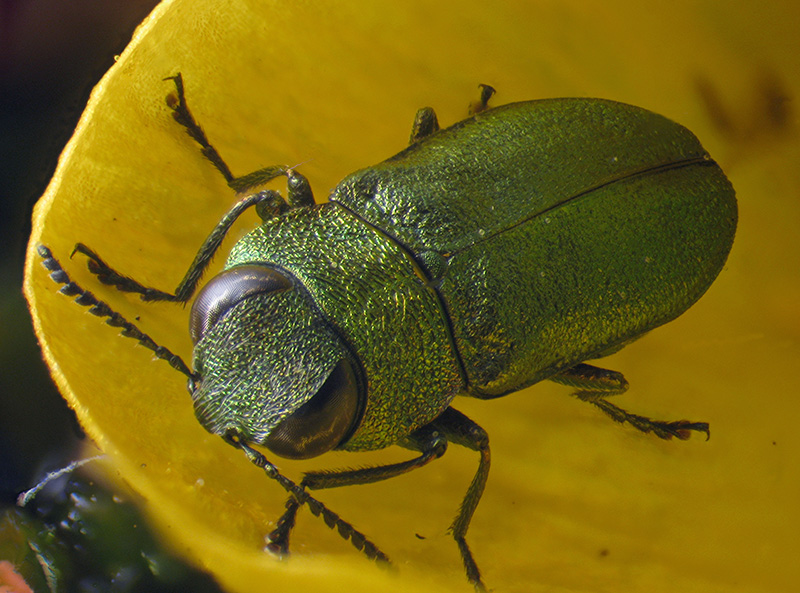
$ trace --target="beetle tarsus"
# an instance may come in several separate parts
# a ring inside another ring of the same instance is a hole
[[[116,271],[112,268],[92,249],[82,243],[77,243],[69,257],[73,257],[77,253],[85,255],[88,259],[87,266],[90,272],[97,277],[101,283],[115,287],[118,291],[136,293],[141,295],[142,300],[149,301],[176,301],[176,296],[157,289],[145,286],[131,278]]]
[[[604,399],[605,394],[596,392],[577,391],[573,395],[596,406],[615,421],[621,423],[627,423],[643,433],[652,433],[661,439],[669,440],[674,437],[684,441],[691,437],[691,431],[704,432],[708,440],[710,436],[709,424],[702,422],[691,422],[686,420],[676,421],[660,421],[627,412]]]
[[[481,94],[479,100],[470,104],[469,109],[469,115],[474,115],[488,109],[488,103],[492,96],[496,93],[496,89],[489,85],[482,83],[478,85],[481,90]]]
[[[691,437],[691,431],[704,432],[708,439],[710,435],[709,425],[703,422],[677,421],[660,421],[630,413],[609,402],[604,398],[623,393],[628,389],[629,383],[622,374],[615,371],[580,363],[551,377],[552,381],[578,389],[572,394],[577,398],[592,404],[599,408],[616,422],[629,424],[643,433],[654,433],[657,437],[668,440],[674,437],[684,441]]]
[[[267,535],[267,550],[279,556],[284,557],[288,556],[289,552],[289,538],[291,531],[295,525],[297,512],[299,509],[300,504],[294,497],[290,497],[286,503],[286,510],[277,522],[275,529]]]
[[[202,154],[212,163],[223,176],[230,186],[236,179],[227,165],[216,150],[210,143],[205,133],[196,121],[190,111],[186,101],[183,80],[180,72],[175,75],[164,79],[174,81],[177,92],[168,94],[166,100],[167,105],[173,112],[173,119],[186,129],[189,136],[200,145]]]
[[[473,584],[476,593],[486,593],[486,588],[481,576],[480,571],[476,563],[469,547],[464,537],[455,538],[464,564],[468,581]]]

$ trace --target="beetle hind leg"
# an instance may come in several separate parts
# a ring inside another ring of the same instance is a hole
[[[702,432],[706,434],[706,438],[710,438],[710,431],[708,423],[702,422],[692,422],[687,420],[673,421],[660,421],[627,412],[604,399],[602,394],[594,392],[575,392],[575,396],[594,405],[604,412],[614,420],[620,423],[627,423],[643,433],[651,432],[662,439],[668,440],[675,437],[681,440],[689,439],[692,431]]]
[[[478,85],[481,90],[481,92],[479,100],[470,104],[468,111],[469,115],[474,115],[488,109],[488,103],[492,96],[496,93],[496,89],[489,85],[482,83]]]
[[[652,433],[660,438],[668,440],[674,437],[683,440],[690,438],[692,431],[703,432],[708,439],[710,435],[709,425],[704,422],[691,422],[687,420],[673,421],[661,421],[630,413],[607,401],[607,397],[625,392],[628,388],[628,382],[621,373],[581,363],[561,372],[549,379],[555,382],[577,388],[572,395],[595,406],[617,422],[622,423],[626,422],[643,433]]]

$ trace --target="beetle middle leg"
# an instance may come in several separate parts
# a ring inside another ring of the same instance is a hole
[[[417,111],[412,127],[409,143],[411,145],[439,130],[440,128],[435,111],[430,107],[424,107]]]
[[[480,572],[465,538],[472,517],[482,496],[488,477],[491,461],[488,435],[485,430],[463,414],[452,408],[448,408],[443,414],[432,423],[437,428],[443,431],[451,442],[479,452],[480,456],[478,468],[463,499],[458,512],[450,527],[450,531],[457,543],[468,578],[477,592],[481,593],[486,591]]]
[[[593,404],[617,422],[622,423],[626,422],[638,430],[645,433],[652,432],[660,438],[668,440],[674,437],[683,440],[690,438],[692,431],[703,432],[710,437],[709,424],[702,422],[691,422],[687,420],[673,421],[660,421],[630,413],[608,402],[605,398],[623,393],[628,389],[628,382],[621,373],[581,363],[550,377],[551,381],[577,388],[573,395],[582,400]]]
[[[480,572],[465,538],[470,522],[480,500],[487,480],[490,466],[489,437],[483,429],[464,415],[453,408],[448,408],[434,421],[416,431],[399,444],[408,449],[421,451],[421,455],[408,461],[394,464],[351,470],[307,473],[300,483],[301,488],[320,489],[371,483],[391,478],[423,466],[444,454],[448,441],[479,452],[481,456],[478,469],[466,493],[456,516],[449,529],[459,548],[468,578],[478,592],[486,591]],[[286,511],[280,519],[276,528],[268,537],[268,549],[279,554],[287,554],[289,533],[294,525],[296,513],[300,505],[293,496],[287,502]]]

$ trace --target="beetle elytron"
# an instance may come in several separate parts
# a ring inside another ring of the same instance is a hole
[[[584,363],[613,352],[685,311],[709,288],[727,258],[736,231],[737,209],[733,188],[690,131],[650,111],[602,99],[561,99],[532,101],[485,109],[492,90],[485,86],[480,109],[471,117],[441,131],[432,108],[419,110],[408,147],[390,159],[347,176],[332,192],[328,203],[315,204],[308,181],[293,168],[278,166],[235,178],[187,109],[181,75],[174,76],[177,92],[167,98],[174,115],[236,191],[243,193],[280,175],[287,176],[287,200],[273,189],[247,195],[214,228],[174,294],[149,288],[115,271],[85,244],[75,246],[99,280],[152,301],[188,302],[234,219],[254,205],[263,223],[233,246],[224,271],[209,281],[193,299],[190,333],[195,347],[192,368],[72,281],[44,245],[38,249],[62,290],[187,375],[197,417],[204,427],[242,450],[290,493],[287,509],[268,539],[270,550],[286,553],[297,509],[306,504],[372,558],[388,559],[376,546],[306,491],[383,480],[421,466],[444,454],[448,441],[479,451],[480,464],[451,528],[460,549],[468,577],[479,591],[485,588],[464,536],[486,484],[491,456],[485,431],[450,405],[457,394],[491,400],[547,378],[576,388],[576,396],[597,406],[615,420],[664,438],[688,438],[691,431],[709,432],[707,423],[657,421],[625,412],[605,399],[628,389],[623,375]],[[397,444],[420,453],[407,462],[355,470],[306,474],[299,485],[284,477],[251,445],[260,445],[285,458],[310,458],[332,450],[373,450]]]

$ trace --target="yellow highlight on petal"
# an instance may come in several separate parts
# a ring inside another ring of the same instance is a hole
[[[551,96],[599,96],[641,105],[675,119],[695,131],[727,171],[741,198],[740,230],[728,266],[706,297],[685,316],[604,362],[626,374],[632,387],[619,404],[644,415],[710,421],[713,439],[665,443],[614,425],[555,385],[539,385],[499,401],[457,401],[457,406],[489,431],[494,450],[492,475],[467,537],[489,588],[498,591],[787,591],[797,583],[798,473],[800,399],[789,375],[800,357],[797,221],[800,217],[796,103],[763,99],[798,96],[796,36],[797,3],[753,3],[753,8],[685,0],[662,5],[622,0],[591,4],[583,2],[375,1],[301,2],[174,0],[161,3],[95,90],[47,191],[36,206],[24,287],[45,357],[60,388],[93,441],[111,457],[120,476],[142,495],[160,531],[177,551],[211,572],[231,591],[469,591],[457,550],[446,531],[478,463],[475,454],[452,447],[443,460],[387,483],[320,492],[318,497],[372,538],[394,560],[397,571],[380,570],[309,513],[301,511],[288,562],[262,553],[263,538],[283,510],[284,492],[220,439],[207,434],[195,419],[183,376],[64,297],[39,263],[36,245],[47,244],[74,278],[186,361],[191,359],[186,310],[168,303],[146,304],[101,285],[86,271],[83,258],[68,259],[75,241],[88,244],[113,266],[147,285],[170,291],[178,284],[203,239],[236,198],[172,117],[164,99],[174,86],[163,78],[182,73],[192,111],[236,175],[274,164],[301,165],[319,200],[346,174],[384,159],[405,147],[417,107],[433,106],[443,126],[462,119],[482,82],[498,88],[494,104]],[[279,464],[291,478],[321,467],[359,466],[407,458],[408,452],[389,450],[372,454],[329,454],[315,462]],[[764,116],[765,104],[790,109],[782,125]],[[258,220],[252,214],[238,225],[223,250]],[[777,83],[770,90],[759,82],[764,71]],[[721,109],[735,125],[720,128]],[[780,267],[762,264],[779,257]]]

